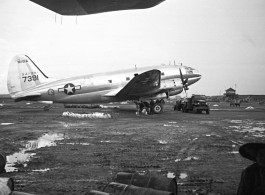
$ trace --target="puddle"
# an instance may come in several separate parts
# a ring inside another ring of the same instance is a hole
[[[118,143],[118,141],[110,140],[102,140],[99,142],[104,143]]]
[[[165,124],[162,126],[175,127],[180,127],[176,125]]]
[[[190,156],[190,157],[185,158],[184,161],[197,160],[199,160],[199,158],[194,156]]]
[[[245,109],[254,109],[254,107],[250,106]]]
[[[231,152],[227,152],[233,154],[238,154],[240,152],[238,151],[233,151]]]
[[[95,118],[112,118],[110,114],[97,112],[92,113],[88,114],[81,114],[70,112],[66,111],[68,112],[63,112],[62,115],[64,117],[82,118],[88,118],[92,119]]]
[[[213,121],[200,121],[200,124],[215,124],[217,122]]]
[[[168,142],[164,140],[158,140],[160,144],[167,144]]]
[[[232,121],[227,120],[230,122],[235,124],[227,127],[224,127],[224,129],[228,129],[233,131],[246,134],[246,133],[250,135],[248,136],[259,137],[265,137],[265,123],[262,121],[243,120],[230,120]]]
[[[50,168],[46,168],[46,169],[32,170],[34,172],[46,172],[50,170]]]
[[[188,175],[185,173],[181,173],[179,177],[180,179],[184,179],[187,178]]]
[[[242,123],[242,120],[233,120],[229,121],[232,123]]]
[[[243,129],[242,129],[239,127],[237,127],[236,130],[232,130],[234,131],[242,133],[250,133],[255,137],[265,137],[264,131],[265,133],[265,128],[263,127],[243,127]]]
[[[64,144],[71,145],[92,145],[89,143],[66,143]]]
[[[39,139],[30,141],[25,145],[25,148],[20,150],[20,152],[15,153],[6,157],[7,161],[5,168],[6,172],[13,172],[17,170],[17,168],[12,166],[19,164],[23,164],[24,168],[25,167],[27,166],[27,162],[37,153],[32,153],[26,152],[33,150],[44,147],[56,146],[55,140],[63,140],[65,137],[65,135],[61,133],[47,133],[40,137]]]
[[[10,125],[15,123],[1,123],[1,125]]]
[[[175,178],[175,173],[171,172],[168,172],[167,174],[167,178]]]

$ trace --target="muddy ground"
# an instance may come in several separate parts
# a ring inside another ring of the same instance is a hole
[[[84,194],[91,190],[102,190],[112,179],[117,172],[136,172],[141,174],[168,177],[176,177],[178,182],[179,194],[235,194],[239,182],[241,171],[252,162],[239,156],[238,149],[242,144],[250,142],[265,142],[265,105],[243,103],[241,107],[229,107],[229,103],[211,103],[211,111],[210,115],[177,112],[173,110],[173,103],[166,103],[163,114],[144,116],[136,116],[134,104],[108,104],[107,106],[119,106],[119,108],[98,108],[94,109],[78,108],[64,108],[58,104],[48,112],[44,112],[41,104],[25,104],[28,102],[15,103],[11,100],[6,99],[0,101],[1,105],[0,110],[0,150],[10,157],[6,169],[7,173],[0,175],[4,177],[12,177],[15,181],[15,190],[41,195],[56,194]],[[77,113],[103,112],[111,114],[113,118],[109,119],[82,119],[62,117],[62,113],[66,111]],[[21,160],[18,154],[14,157],[17,152],[30,158]],[[40,137],[51,141],[47,146]],[[245,109],[251,105],[254,109]],[[17,159],[14,163],[11,157]]]

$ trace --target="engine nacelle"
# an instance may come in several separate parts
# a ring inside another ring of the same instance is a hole
[[[176,87],[174,80],[165,80],[161,81],[161,83],[160,88],[165,89],[171,89]]]
[[[170,91],[168,93],[169,96],[172,96],[180,94],[183,90],[183,87],[182,89],[178,89]]]

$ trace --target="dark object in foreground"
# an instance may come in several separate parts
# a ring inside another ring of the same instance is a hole
[[[168,178],[164,177],[148,176],[144,175],[140,175],[136,173],[132,173],[118,172],[113,179],[113,182],[121,183],[126,184],[137,186],[139,187],[150,188],[157,190],[172,192],[172,193],[177,194],[178,190],[177,187],[177,183],[175,179]]]
[[[105,187],[104,192],[110,193],[111,194],[128,195],[136,194],[147,195],[174,195],[174,193],[165,191],[155,190],[151,188],[146,188],[130,185],[118,183],[112,182]]]
[[[248,143],[243,145],[239,148],[239,152],[243,157],[248,159],[254,161],[255,163],[251,165],[244,170],[242,171],[241,178],[238,189],[237,194],[238,195],[265,195],[265,144],[263,143]]]
[[[75,0],[29,0],[37,4],[53,11],[62,15],[75,15],[73,16],[81,15],[85,15],[101,13],[113,11],[127,10],[140,9],[144,9],[153,7],[159,4],[165,0],[136,0],[124,1],[126,0],[118,1],[99,1],[87,0],[83,1]]]
[[[3,173],[5,173],[6,157],[5,154],[0,151],[0,174]]]

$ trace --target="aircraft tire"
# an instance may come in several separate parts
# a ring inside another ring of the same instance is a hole
[[[155,114],[159,114],[163,112],[163,107],[161,103],[155,103],[155,105],[153,107],[153,111]]]

